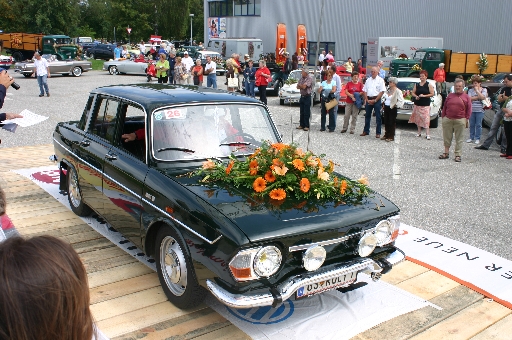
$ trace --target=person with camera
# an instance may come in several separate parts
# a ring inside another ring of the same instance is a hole
[[[6,95],[7,88],[14,85],[13,84],[17,85],[17,89],[19,89],[19,84],[18,86],[15,82],[14,84],[14,79],[8,74],[6,70],[2,70],[1,72],[0,70],[0,110],[3,106],[3,105]],[[23,116],[19,114],[11,113],[0,113],[0,126],[3,126],[2,122],[6,120],[17,118],[23,118]]]
[[[50,71],[48,61],[44,58],[36,51],[34,54],[35,61],[34,62],[35,72],[34,74],[37,78],[38,83],[40,91],[39,97],[43,97],[46,90],[46,94],[49,98],[50,94],[47,82],[47,78],[51,78]]]

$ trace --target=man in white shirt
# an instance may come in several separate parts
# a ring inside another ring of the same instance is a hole
[[[322,63],[325,58],[326,52],[327,51],[322,51],[322,54],[321,52],[318,59],[319,65],[320,66],[322,66]]]
[[[182,63],[186,66],[187,72],[189,72],[190,73],[193,66],[194,66],[194,62],[192,58],[189,56],[188,51],[186,51],[184,52],[184,56],[182,59]],[[187,84],[193,84],[193,77],[189,76],[187,79]]]
[[[381,134],[381,127],[382,123],[381,116],[381,98],[385,91],[386,90],[384,80],[378,75],[379,71],[377,67],[372,67],[371,72],[371,77],[367,79],[363,88],[363,97],[366,104],[365,123],[363,133],[359,136],[364,136],[369,135],[370,131],[370,124],[372,115],[372,111],[375,110],[376,122],[377,125],[376,130],[376,138],[380,138]]]
[[[206,63],[204,74],[208,75],[207,76],[207,87],[212,87],[215,89],[217,88],[216,71],[216,62],[212,61],[210,56],[206,56],[207,65]]]
[[[48,61],[44,58],[36,51],[34,54],[35,61],[34,62],[35,71],[34,76],[36,76],[40,91],[39,97],[43,97],[45,92],[48,97],[50,96],[49,90],[47,82],[47,78],[51,78],[50,71]]]

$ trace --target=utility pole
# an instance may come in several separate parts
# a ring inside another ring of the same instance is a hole
[[[190,18],[190,31],[191,29],[190,35],[191,33],[190,38],[190,44],[191,46],[193,45],[192,41],[193,43],[192,36],[193,38],[192,26],[192,22],[194,15],[195,14],[189,14]]]

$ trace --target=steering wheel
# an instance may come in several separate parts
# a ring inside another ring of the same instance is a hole
[[[231,135],[220,141],[220,144],[227,143],[236,143],[240,141],[232,140],[237,137],[242,137],[244,138],[244,142],[251,142],[249,143],[256,145],[254,146],[259,146],[262,144],[256,140],[252,135],[245,133],[241,132],[243,133],[237,133],[233,135]]]

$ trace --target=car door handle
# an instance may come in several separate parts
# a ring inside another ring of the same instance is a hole
[[[84,140],[79,143],[81,146],[87,147],[90,146],[90,141],[88,140]]]
[[[107,158],[105,159],[112,161],[117,159],[117,155],[113,154],[107,153],[105,157]]]

